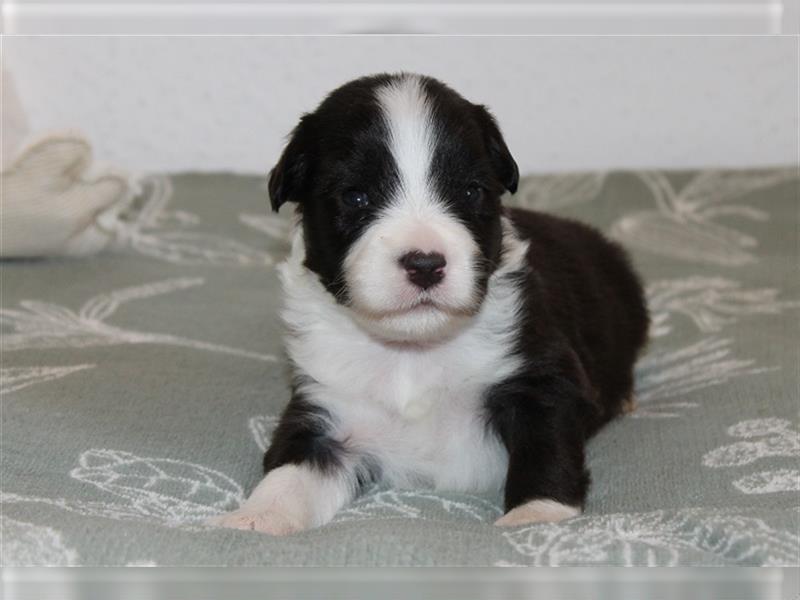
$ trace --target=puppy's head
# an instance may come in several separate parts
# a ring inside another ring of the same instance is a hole
[[[502,238],[500,197],[505,190],[516,191],[518,169],[491,114],[482,106],[472,104],[435,79],[408,74],[374,76],[355,80],[333,91],[314,112],[303,116],[269,179],[269,192],[274,211],[287,201],[296,201],[302,220],[306,254],[306,264],[338,302],[349,308],[354,319],[371,333],[390,342],[431,342],[451,334],[480,309],[489,277],[500,261]]]

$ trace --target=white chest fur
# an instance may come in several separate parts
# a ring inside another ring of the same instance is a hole
[[[512,284],[497,282],[505,269],[494,275],[481,310],[457,335],[442,343],[424,347],[386,345],[363,331],[342,306],[336,303],[314,275],[302,266],[302,242],[295,238],[291,257],[280,268],[287,301],[282,316],[288,328],[287,351],[298,369],[312,380],[301,388],[311,401],[329,410],[336,424],[334,435],[352,452],[373,458],[380,465],[383,478],[394,486],[427,486],[439,489],[476,492],[500,489],[505,477],[507,455],[500,441],[487,429],[482,397],[487,387],[513,374],[519,367],[518,359],[510,355],[517,321],[518,291]]]

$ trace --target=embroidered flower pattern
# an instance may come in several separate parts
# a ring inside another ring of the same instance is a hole
[[[10,331],[3,334],[3,351],[29,349],[84,347],[126,344],[164,344],[227,354],[264,361],[276,361],[273,355],[245,351],[216,344],[199,341],[168,334],[144,332],[116,327],[105,321],[124,304],[134,300],[152,297],[198,286],[204,283],[203,278],[176,278],[118,290],[96,296],[86,301],[77,313],[60,305],[28,300],[20,301],[20,309],[0,309],[0,323]]]
[[[764,210],[744,204],[731,204],[732,200],[750,196],[753,192],[797,179],[797,171],[790,169],[777,169],[754,173],[708,171],[697,174],[678,191],[664,173],[643,171],[639,175],[651,194],[657,209],[628,213],[615,222],[610,231],[611,236],[627,245],[644,251],[682,260],[729,267],[736,267],[757,263],[757,257],[753,250],[759,245],[756,238],[716,221],[721,217],[736,217],[753,221],[767,221],[769,214]]]
[[[688,278],[656,281],[648,285],[646,292],[653,325],[652,337],[661,337],[671,333],[673,317],[680,315],[687,318],[702,333],[715,333],[745,317],[755,315],[776,315],[787,309],[800,307],[800,302],[795,301],[777,300],[779,290],[772,288],[761,288],[743,289],[741,283],[726,278],[693,276]]]
[[[0,514],[0,537],[3,541],[2,548],[2,567],[50,566],[74,566],[80,563],[77,552],[65,544],[61,533],[50,527],[15,520]]]
[[[490,523],[502,515],[502,510],[494,504],[476,496],[462,495],[457,499],[432,492],[413,490],[387,490],[373,489],[362,496],[348,507],[339,512],[335,522],[368,519],[405,518],[415,519],[427,518],[441,518],[442,513],[472,520]]]
[[[717,560],[723,563],[782,566],[796,564],[800,550],[800,536],[769,527],[763,520],[739,515],[732,511],[712,511],[700,509],[685,509],[674,512],[666,511],[587,516],[552,524],[539,524],[502,534],[514,549],[526,557],[529,564],[537,566],[600,565],[622,565],[672,566],[686,563],[681,556],[706,555],[706,564],[713,564]]]
[[[697,401],[680,400],[681,397],[705,388],[723,384],[734,378],[768,372],[775,368],[755,366],[755,359],[737,359],[732,356],[732,339],[711,337],[675,350],[653,351],[639,361],[636,368],[636,396],[640,406],[631,416],[635,418],[649,417],[662,418],[674,418],[682,415],[685,410],[697,407]]]
[[[151,176],[141,181],[142,194],[132,200],[127,210],[102,225],[115,232],[115,247],[122,249],[131,249],[140,254],[178,265],[205,265],[245,267],[250,266],[272,266],[275,260],[270,254],[247,246],[235,240],[211,234],[198,232],[192,230],[199,222],[197,215],[184,211],[168,211],[167,207],[173,192],[170,179],[165,176]]]
[[[106,500],[81,500],[28,496],[10,493],[0,493],[0,501],[4,503],[36,503],[49,505],[86,516],[125,520],[140,520],[157,523],[170,527],[193,528],[211,516],[238,508],[245,496],[240,485],[223,473],[191,462],[165,458],[145,457],[117,450],[92,449],[80,454],[77,467],[69,473],[72,478],[93,488]]]
[[[0,394],[4,395],[25,388],[29,386],[64,377],[72,373],[86,369],[92,368],[96,366],[92,364],[79,364],[81,365],[52,367],[9,367],[0,369]]]
[[[746,420],[728,428],[727,434],[741,440],[715,449],[703,455],[702,463],[707,467],[720,468],[746,466],[764,459],[777,458],[796,459],[800,457],[800,433],[792,428],[789,420],[776,418]],[[779,468],[754,473],[734,481],[733,486],[744,494],[762,494],[780,492],[800,492],[800,469]]]
[[[547,175],[541,175],[523,181],[516,194],[508,199],[508,203],[513,206],[543,210],[556,210],[589,202],[597,197],[602,189],[607,175],[605,172],[588,172],[586,173]]]
[[[278,417],[270,415],[257,415],[248,420],[248,426],[255,442],[259,449],[264,453],[268,449],[272,434],[279,421]]]

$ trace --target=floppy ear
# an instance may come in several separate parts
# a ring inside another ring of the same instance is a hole
[[[307,114],[301,118],[299,123],[291,133],[289,142],[285,148],[278,162],[269,174],[268,189],[272,209],[276,212],[287,201],[299,202],[309,170],[309,162],[311,115]]]
[[[475,110],[478,121],[483,130],[484,143],[485,143],[496,174],[506,189],[512,193],[516,192],[519,180],[519,174],[518,167],[505,142],[498,126],[494,118],[485,106],[475,104]]]

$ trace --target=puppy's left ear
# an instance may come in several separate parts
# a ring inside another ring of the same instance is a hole
[[[312,115],[306,114],[302,118],[291,134],[290,139],[275,167],[269,173],[268,189],[272,209],[277,213],[281,205],[288,201],[300,202],[303,195],[305,183],[309,175],[310,163],[309,153]]]
[[[506,189],[512,193],[516,192],[519,180],[519,174],[518,167],[507,146],[495,119],[484,105],[475,105],[476,117],[483,131],[484,142],[486,146],[496,174]]]

